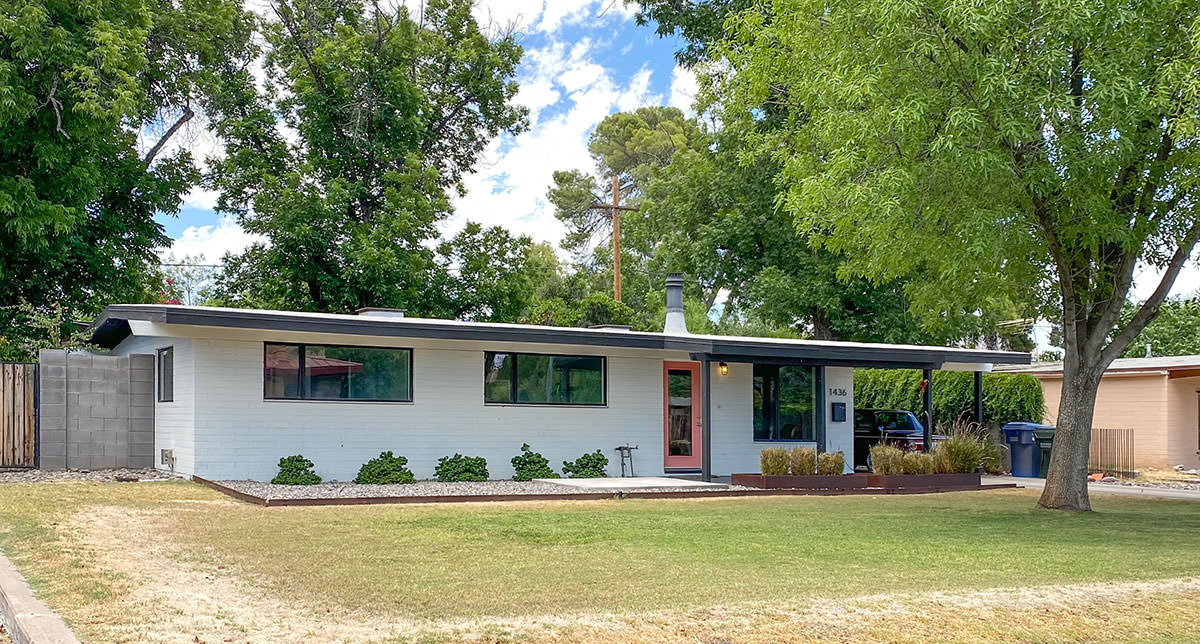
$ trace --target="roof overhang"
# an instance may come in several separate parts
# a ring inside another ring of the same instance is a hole
[[[907,345],[781,339],[734,336],[679,335],[607,329],[598,329],[363,316],[164,305],[113,305],[106,308],[93,324],[92,343],[111,349],[133,333],[131,322],[241,329],[391,337],[607,347],[684,352],[716,361],[892,368],[939,368],[989,370],[991,364],[1030,364],[1031,358],[1028,353]]]

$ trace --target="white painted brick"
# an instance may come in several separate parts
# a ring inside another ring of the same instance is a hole
[[[417,478],[431,477],[438,458],[456,453],[484,456],[494,479],[512,475],[510,461],[525,441],[548,458],[555,469],[586,452],[600,449],[610,458],[609,475],[621,472],[614,446],[626,443],[640,445],[633,458],[639,475],[663,474],[662,368],[664,360],[678,360],[681,356],[645,351],[644,357],[608,356],[608,406],[602,407],[491,406],[483,404],[482,349],[444,348],[414,348],[414,403],[267,401],[262,398],[263,340],[224,340],[200,338],[129,337],[116,350],[122,353],[153,353],[162,346],[174,346],[174,403],[155,403],[155,466],[161,448],[175,449],[177,472],[214,479],[245,478],[264,480],[274,475],[280,457],[301,453],[315,462],[317,472],[327,480],[351,480],[363,463],[385,449],[407,457]],[[758,452],[766,445],[752,441],[752,366],[733,363],[727,376],[713,372],[713,469],[716,474],[758,471]],[[850,422],[829,429],[830,446],[852,455]],[[827,385],[852,389],[853,369],[827,369]],[[536,345],[528,351],[606,355],[603,349]],[[341,342],[374,345],[380,342],[348,337]]]

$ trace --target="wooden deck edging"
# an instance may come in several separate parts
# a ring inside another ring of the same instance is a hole
[[[900,488],[800,489],[710,490],[694,490],[675,492],[607,492],[586,493],[412,496],[318,498],[268,499],[238,491],[216,482],[193,476],[194,481],[236,499],[263,507],[292,507],[443,503],[534,501],[572,500],[587,501],[614,499],[724,498],[728,497],[870,495],[918,494],[1015,488],[1016,484],[1002,484],[971,486],[916,487]]]

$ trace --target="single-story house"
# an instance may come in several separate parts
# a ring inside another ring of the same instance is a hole
[[[1099,386],[1092,427],[1113,430],[1132,430],[1132,461],[1135,468],[1166,468],[1181,464],[1190,469],[1200,466],[1200,355],[1185,356],[1115,359],[1105,373]],[[1063,381],[1062,362],[1047,362],[1010,370],[1030,373],[1041,381],[1046,407],[1045,422],[1052,424],[1057,421]],[[1093,442],[1099,438],[1094,432]]]
[[[386,450],[405,456],[417,477],[431,477],[438,458],[456,453],[486,457],[493,478],[512,476],[510,460],[526,442],[556,465],[600,449],[610,458],[609,475],[620,474],[615,447],[631,444],[639,476],[692,472],[706,476],[759,471],[759,451],[772,445],[807,445],[844,453],[853,468],[854,367],[889,367],[990,371],[993,364],[1029,364],[1029,354],[943,347],[688,334],[683,321],[681,278],[668,278],[668,315],[664,332],[639,332],[620,327],[570,328],[413,318],[394,310],[364,309],[353,315],[161,305],[112,305],[93,324],[93,341],[118,356],[155,355],[154,455],[179,473],[213,479],[270,479],[281,457],[299,453],[314,461],[319,475],[332,480],[352,480],[362,463]]]

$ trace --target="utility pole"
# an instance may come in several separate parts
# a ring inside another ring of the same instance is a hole
[[[612,220],[614,280],[614,293],[615,301],[622,302],[621,283],[620,240],[619,179],[617,175],[612,175],[612,195],[613,199]]]
[[[612,205],[602,203],[597,198],[597,203],[592,206],[592,210],[608,210],[612,221],[614,281],[614,299],[618,302],[622,301],[621,282],[620,237],[620,212],[625,211],[635,211],[639,208],[620,205],[620,197],[619,176],[614,174],[611,178],[612,190]]]

